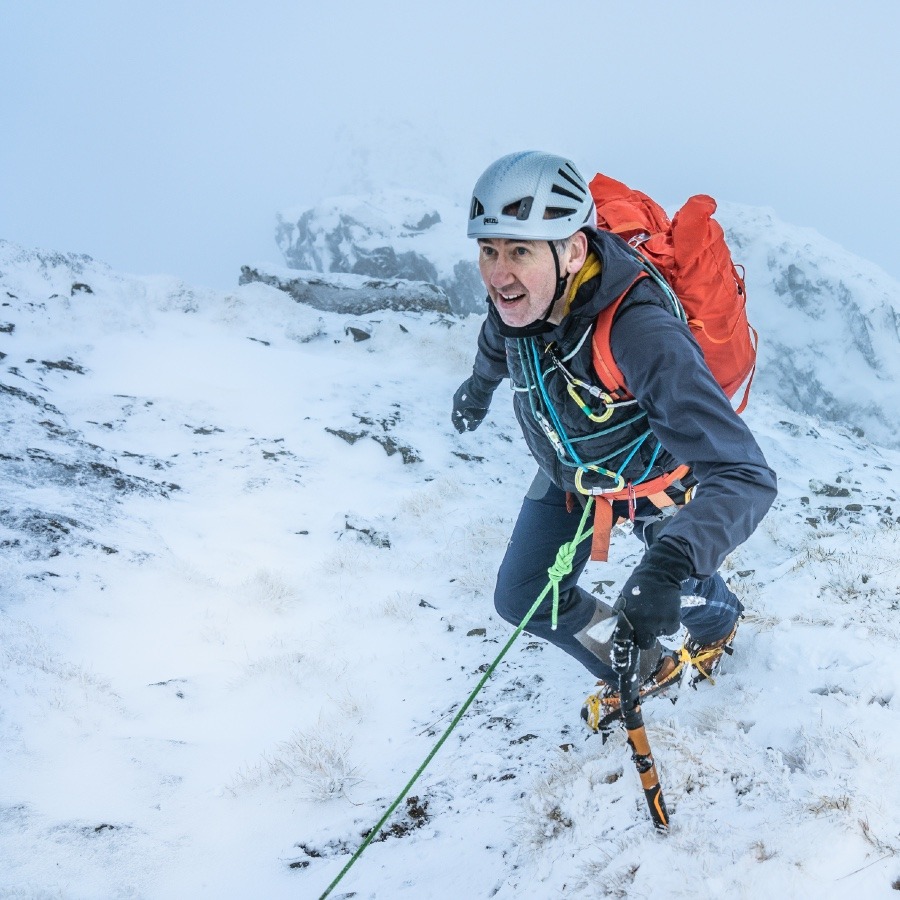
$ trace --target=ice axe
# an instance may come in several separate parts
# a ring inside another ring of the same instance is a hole
[[[620,610],[612,639],[611,660],[612,666],[619,678],[620,707],[629,745],[632,751],[632,758],[636,766],[655,828],[663,833],[668,831],[669,818],[646,733],[640,703],[639,664],[639,651],[634,639],[632,626],[624,613]]]

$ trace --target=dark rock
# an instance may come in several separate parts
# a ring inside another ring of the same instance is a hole
[[[379,280],[348,274],[321,274],[309,271],[292,273],[271,274],[256,268],[243,265],[239,281],[241,285],[256,282],[265,283],[286,292],[296,301],[323,311],[348,314],[365,314],[381,310],[451,312],[447,296],[439,287],[426,282],[397,279]]]
[[[85,369],[81,366],[77,364],[70,358],[65,360],[55,361],[41,360],[41,366],[46,369],[73,372],[79,374],[85,374]]]

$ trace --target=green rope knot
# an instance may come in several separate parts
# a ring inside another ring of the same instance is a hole
[[[551,629],[556,631],[558,620],[558,610],[560,594],[559,583],[572,572],[574,559],[579,541],[574,541],[561,544],[554,562],[548,570],[548,576],[552,586],[553,597]]]

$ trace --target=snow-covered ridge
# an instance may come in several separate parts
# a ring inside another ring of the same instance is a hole
[[[35,560],[57,557],[62,547],[102,546],[107,553],[118,552],[115,534],[116,505],[128,496],[169,497],[181,489],[172,476],[173,460],[163,451],[182,429],[203,438],[211,427],[198,411],[174,427],[166,423],[169,391],[205,365],[204,347],[186,345],[184,321],[196,318],[210,328],[245,328],[247,340],[266,343],[255,335],[258,328],[296,343],[313,339],[321,329],[318,313],[272,288],[254,284],[229,294],[193,288],[170,276],[138,277],[120,274],[86,256],[28,249],[0,240],[0,413],[4,427],[0,472],[5,488],[0,523],[7,535],[8,552]],[[168,330],[168,338],[158,355],[128,357],[128,346],[144,342],[161,328]],[[132,444],[123,436],[135,422],[154,423],[154,448]],[[114,365],[108,397],[96,386],[96,365]],[[131,392],[135,384],[161,384],[159,391]]]
[[[267,265],[245,266],[241,268],[240,285],[258,282],[275,287],[291,296],[297,302],[325,311],[354,314],[367,314],[381,309],[452,312],[447,296],[441,288],[430,282],[409,280],[395,277],[375,278],[362,275],[323,273]]]
[[[866,432],[877,443],[900,447],[896,410],[900,408],[900,284],[877,266],[854,255],[814,231],[784,224],[770,211],[722,203],[718,215],[725,228],[735,259],[746,267],[750,317],[760,334],[759,371],[755,391],[762,390],[791,408],[832,421],[850,424]]]
[[[435,285],[447,294],[452,311],[461,314],[483,311],[485,293],[474,260],[472,243],[465,237],[465,210],[446,198],[409,191],[387,190],[362,196],[343,196],[324,201],[312,209],[284,211],[277,216],[276,242],[290,268],[328,273],[348,273],[380,278],[395,278]]]

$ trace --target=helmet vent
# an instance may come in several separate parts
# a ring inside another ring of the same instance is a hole
[[[552,207],[546,207],[543,217],[546,220],[550,220],[568,217],[575,214],[577,210],[572,208]]]
[[[574,177],[566,172],[564,168],[558,169],[558,174],[570,184],[583,197],[587,192],[585,185],[580,179],[577,172],[569,166],[568,167],[573,172]]]
[[[529,196],[516,201],[505,206],[502,210],[502,214],[508,216],[513,216],[520,221],[524,221],[529,218],[534,200],[534,198]]]
[[[551,192],[558,195],[564,196],[578,203],[583,199],[583,195],[580,196],[565,188],[555,183],[551,188]]]
[[[470,219],[474,219],[484,214],[485,210],[483,204],[474,196],[472,200],[470,212]]]

